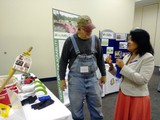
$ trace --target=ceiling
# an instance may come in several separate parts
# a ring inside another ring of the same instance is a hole
[[[134,0],[136,1],[135,4],[136,7],[147,5],[156,3],[160,3],[160,0]]]

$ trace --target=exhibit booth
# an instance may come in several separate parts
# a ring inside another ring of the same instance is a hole
[[[60,101],[67,105],[71,102],[69,102],[68,93],[68,87],[64,90],[66,91],[61,91],[60,86],[59,65],[59,61],[64,43],[67,38],[75,33],[76,33],[76,21],[79,15],[74,14],[63,11],[57,9],[53,9],[53,17],[54,15],[53,24],[54,42],[55,58],[56,68],[57,82],[59,97]],[[116,58],[118,58],[122,59],[124,55],[128,53],[127,48],[127,33],[116,33],[111,30],[107,29],[106,29],[99,32],[99,37],[101,41],[101,44],[105,60],[106,56],[111,55],[113,60],[113,63],[115,63]],[[110,73],[108,71],[108,67],[107,62],[105,65],[107,73],[107,81],[102,87],[102,97],[103,97],[107,94],[116,92],[119,90],[119,86],[121,79],[115,77]],[[68,83],[67,79],[69,70],[67,68],[66,73],[66,75],[65,80],[66,78],[66,83]],[[98,69],[97,72],[97,76],[100,80],[100,73]]]
[[[123,59],[123,58],[127,53],[128,55],[127,44],[127,40],[128,34],[126,33],[116,33],[109,29],[106,29],[99,32],[99,37],[101,41],[101,44],[103,52],[104,62],[108,55],[110,55],[112,59],[112,61],[115,67],[115,62],[117,58],[119,59]],[[109,70],[109,66],[106,62],[105,64],[107,76],[107,80],[105,84],[103,85],[102,90],[102,97],[103,97],[108,94],[112,93],[117,92],[119,91],[119,87],[121,80],[121,78],[111,74],[108,70]],[[100,73],[98,70],[97,73],[98,78],[100,78]]]

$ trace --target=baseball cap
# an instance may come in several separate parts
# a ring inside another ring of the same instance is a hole
[[[85,15],[81,15],[83,16],[80,16],[77,22],[77,26],[78,28],[82,27],[87,31],[89,31],[95,28],[95,27],[92,22],[92,21],[89,16]]]

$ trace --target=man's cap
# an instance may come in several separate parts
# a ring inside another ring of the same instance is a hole
[[[80,16],[77,22],[77,26],[78,28],[82,27],[86,30],[89,31],[95,28],[95,27],[92,22],[92,21],[89,16],[85,15],[81,15],[83,16]]]

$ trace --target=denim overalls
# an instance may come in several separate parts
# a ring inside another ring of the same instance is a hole
[[[101,89],[99,85],[99,82],[96,75],[97,66],[97,62],[95,57],[94,54],[94,53],[98,52],[95,49],[95,36],[92,36],[91,54],[89,55],[84,54],[80,54],[80,52],[75,39],[72,35],[71,38],[71,40],[73,44],[77,56],[75,60],[70,69],[70,71],[68,77],[68,83],[69,95],[71,110],[73,119],[76,120],[84,120],[83,107],[83,106],[85,98],[88,106],[88,110],[90,111],[91,120],[103,120],[102,107],[101,93]]]

